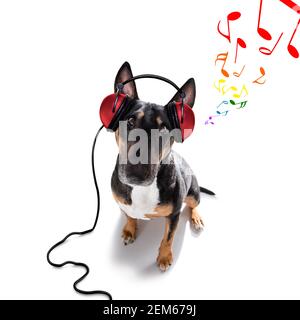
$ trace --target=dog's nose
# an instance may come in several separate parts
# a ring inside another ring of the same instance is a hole
[[[138,164],[134,166],[133,171],[133,175],[137,178],[141,180],[146,179],[149,175],[149,166],[147,165],[142,164]]]

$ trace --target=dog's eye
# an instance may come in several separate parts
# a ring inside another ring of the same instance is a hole
[[[128,126],[129,128],[133,128],[135,124],[135,118],[134,117],[130,117],[127,121]]]

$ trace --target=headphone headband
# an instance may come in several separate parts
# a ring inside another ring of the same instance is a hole
[[[184,119],[184,99],[186,96],[185,92],[180,88],[172,81],[169,79],[168,78],[153,74],[140,74],[142,75],[135,76],[128,79],[123,82],[117,84],[116,88],[117,90],[117,95],[113,108],[113,112],[115,109],[118,97],[119,92],[122,92],[124,85],[135,80],[140,79],[147,78],[156,79],[167,83],[174,87],[177,91],[179,91],[181,99],[181,109],[182,113],[181,118],[181,123],[183,123]]]
[[[115,88],[119,91],[122,91],[123,87],[128,83],[138,79],[148,78],[155,79],[168,83],[172,86],[178,91],[180,92],[180,96],[182,99],[182,101],[185,97],[186,96],[184,91],[181,90],[174,82],[169,79],[168,78],[153,74],[140,74],[142,75],[135,76],[126,80],[123,82],[117,84],[117,88]]]

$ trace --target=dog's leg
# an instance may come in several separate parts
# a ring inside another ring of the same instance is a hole
[[[177,213],[170,216],[166,217],[165,228],[164,236],[159,249],[159,254],[157,258],[157,264],[161,271],[166,271],[172,263],[173,261],[172,249],[172,245],[174,237],[174,234],[178,223],[179,217],[179,213]]]
[[[124,227],[122,232],[122,236],[124,244],[125,245],[129,244],[134,242],[136,237],[137,223],[137,219],[132,218],[125,214],[127,218],[127,221]]]
[[[196,230],[198,230],[203,229],[204,225],[203,219],[201,217],[198,211],[198,207],[194,207],[196,208],[192,208],[191,218],[193,226]]]
[[[196,200],[194,196],[187,196],[184,201],[191,210],[191,218],[193,226],[196,230],[199,230],[203,228],[204,226],[203,220],[202,219],[199,213],[198,204],[199,206],[199,201]]]

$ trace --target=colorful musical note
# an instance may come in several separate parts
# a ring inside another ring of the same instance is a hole
[[[226,111],[220,112],[220,111],[216,111],[217,114],[218,114],[220,117],[222,114],[223,116],[227,116],[227,114],[228,114],[229,110],[226,110]],[[224,114],[224,115],[223,115]]]
[[[219,83],[217,87],[216,85],[216,81],[214,84],[214,87],[221,93],[222,88],[221,90],[221,84],[226,83],[226,80],[225,79],[221,79],[217,82]]]
[[[214,118],[221,116],[227,116],[229,112],[236,110],[245,108],[248,102],[245,98],[249,93],[246,84],[241,87],[232,85],[227,79],[229,77],[229,73],[226,69],[229,51],[218,54],[215,61],[216,66],[218,61],[222,62],[221,74],[225,77],[214,82],[214,86],[222,95],[227,97],[231,95],[230,100],[223,100],[217,107],[216,113],[210,117],[204,124],[215,124]],[[262,14],[263,0],[260,0],[257,27],[257,32],[263,39],[268,41],[273,40],[275,43],[272,48],[267,48],[262,46],[258,48],[262,54],[271,55],[278,45],[283,36],[283,32],[279,35],[278,39],[273,38],[270,32],[262,26],[261,19],[262,21]],[[237,12],[231,12],[227,17],[227,26],[228,30],[227,33],[220,30],[221,21],[219,21],[217,28],[219,33],[231,43],[230,22],[237,20],[241,17],[241,13],[236,11]],[[293,44],[294,39],[300,23],[300,18],[287,46],[288,51],[293,58],[300,58],[300,47],[298,50]],[[234,63],[237,63],[239,48],[247,49],[247,44],[242,38],[238,37],[236,43]],[[251,82],[253,83],[261,85],[266,82],[265,75],[266,77],[266,72],[264,68],[260,66],[259,70],[261,75]],[[296,11],[295,6],[299,7],[293,1],[285,0],[279,0],[286,4]],[[247,64],[245,64],[240,71],[234,71],[232,74],[239,79],[243,73]],[[228,104],[236,107],[229,108]],[[220,108],[224,105],[227,105],[227,107]],[[242,99],[240,100],[234,100],[236,99]]]
[[[213,125],[216,123],[212,122],[212,119],[218,117],[222,115],[225,116],[228,114],[229,110],[226,110],[221,112],[217,110],[216,113],[216,115],[213,115],[209,116],[208,120],[205,121],[205,125],[211,124]],[[226,104],[230,103],[226,100],[222,101],[217,107],[217,109],[223,105],[224,104],[228,105]]]
[[[226,81],[225,79],[219,79],[218,84],[218,86],[217,86],[215,81],[214,86],[223,96],[226,94],[230,91],[238,92],[238,88],[235,86],[230,86],[228,87],[225,85]],[[233,94],[234,99],[235,98],[240,98],[244,92],[246,94],[243,96],[247,96],[248,95],[248,91],[245,85],[244,84],[240,91],[240,93],[237,93]],[[224,104],[226,104],[225,102]]]
[[[265,76],[266,72],[265,74],[265,71],[263,67],[260,67],[261,76],[252,82],[255,83],[259,84],[261,85],[265,83],[267,81],[265,80],[262,82],[258,81],[261,79]]]
[[[226,110],[222,111],[216,110],[216,114],[214,115],[209,116],[209,118],[205,121],[205,125],[206,125],[210,124],[215,125],[215,122],[212,121],[213,119],[221,116],[227,116],[229,112],[234,111],[232,110]],[[240,107],[236,108],[236,110],[241,109],[245,107],[248,101],[235,102],[234,100],[228,100],[230,101],[224,100],[217,106],[217,110],[221,105],[226,104],[227,106],[230,102],[231,105],[237,106],[240,105]]]
[[[248,101],[244,101],[237,103],[233,100],[230,100],[230,104],[234,105],[234,106],[238,105],[242,105],[238,108],[236,109],[241,109],[245,107]]]
[[[221,102],[217,107],[217,109],[224,104],[228,104],[228,101],[225,100]]]
[[[232,90],[233,91],[238,91],[237,87],[233,86],[228,87],[230,88],[225,89],[226,86],[224,85],[222,88],[222,95],[224,95],[230,91]]]
[[[263,0],[260,0],[259,14],[258,19],[257,31],[260,36],[266,40],[270,41],[272,38],[271,34],[265,29],[260,26],[261,24],[261,17]],[[262,53],[266,55],[271,55],[277,46],[283,34],[282,32],[272,50],[265,47],[260,47],[259,50]]]
[[[211,124],[214,125],[215,123],[211,121],[213,117],[211,115],[208,120],[205,121],[205,125]]]
[[[236,77],[240,77],[243,72],[245,68],[245,64],[242,69],[239,73],[237,72],[233,72],[233,75]]]
[[[294,2],[290,0],[279,0],[283,3],[289,7],[293,10],[297,12],[299,15],[300,13],[300,6],[298,5]]]
[[[273,48],[271,49],[269,49],[265,47],[260,47],[259,50],[262,54],[269,55],[271,55],[277,46],[279,42],[283,35],[283,32],[282,32]]]
[[[260,4],[258,20],[257,31],[260,36],[266,40],[268,40],[268,41],[272,39],[272,37],[269,32],[265,29],[260,27],[261,23],[261,16],[263,0],[260,0]]]
[[[225,70],[225,66],[228,56],[228,52],[226,53],[221,53],[217,55],[217,57],[215,61],[215,66],[218,60],[219,61],[223,61],[222,69],[221,70],[222,74],[226,77],[229,77],[229,73]]]
[[[237,38],[236,48],[235,59],[235,64],[237,61],[238,48],[241,47],[245,49],[247,47],[245,41],[243,39],[239,38]]]
[[[248,95],[248,91],[245,85],[244,84],[239,94],[233,94],[233,97],[236,98],[241,98],[243,92],[246,94],[243,96],[247,96]]]
[[[230,28],[230,21],[234,21],[239,19],[241,17],[241,13],[239,12],[233,12],[229,14],[228,13],[227,19],[227,23],[228,33],[227,35],[221,32],[220,30],[220,26],[221,20],[219,21],[218,26],[217,28],[219,33],[224,37],[231,43]]]
[[[299,53],[297,49],[291,44],[295,35],[297,30],[300,23],[300,18],[299,20],[296,27],[290,40],[288,46],[288,50],[291,56],[295,58],[299,58]]]

